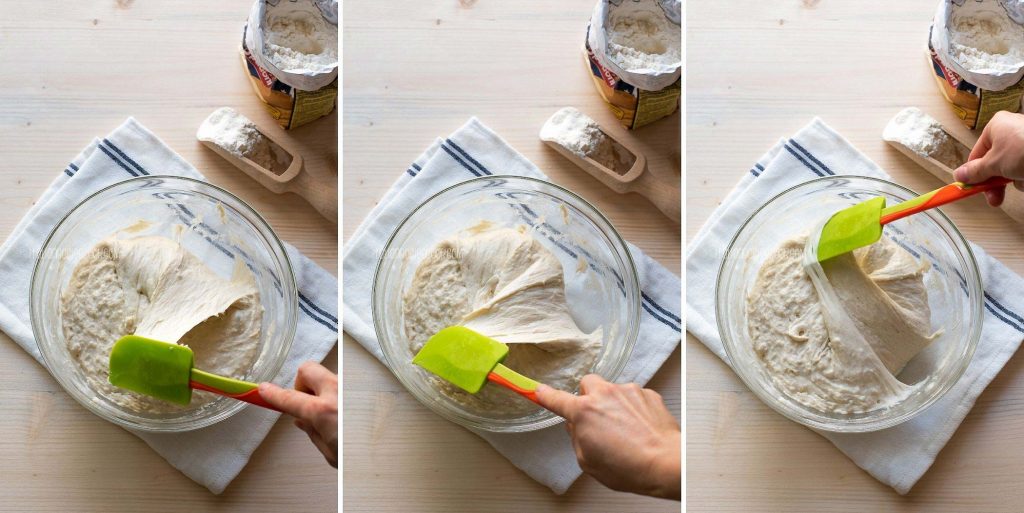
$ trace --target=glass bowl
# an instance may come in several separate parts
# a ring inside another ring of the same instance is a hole
[[[378,263],[373,284],[373,319],[376,333],[388,366],[410,393],[431,410],[445,418],[467,427],[496,432],[522,432],[544,428],[561,422],[561,418],[538,406],[518,415],[481,414],[441,393],[435,377],[411,362],[413,356],[404,330],[403,297],[421,260],[440,242],[487,221],[498,227],[526,227],[531,235],[558,258],[563,268],[566,294],[571,314],[582,331],[589,333],[601,327],[604,343],[591,371],[611,381],[617,380],[630,355],[639,330],[640,296],[635,266],[625,244],[612,225],[597,209],[575,194],[554,184],[530,178],[507,176],[487,176],[460,183],[434,195],[413,211],[397,228],[385,246]],[[583,272],[577,271],[580,261],[576,255],[584,257],[587,265]]]
[[[784,191],[753,213],[737,232],[727,249],[718,276],[716,295],[717,324],[726,352],[735,372],[760,399],[784,416],[812,428],[836,432],[866,432],[892,427],[908,420],[935,402],[957,382],[969,364],[979,340],[983,318],[983,289],[975,258],[967,242],[948,217],[936,208],[887,224],[882,233],[931,264],[924,277],[931,314],[931,329],[941,332],[934,341],[911,360],[897,377],[903,383],[916,385],[911,393],[895,404],[863,413],[841,414],[822,412],[799,403],[776,386],[756,356],[747,330],[746,301],[762,263],[784,240],[810,231],[824,221],[823,216],[876,196],[884,196],[889,206],[918,196],[914,191],[890,182],[868,177],[846,176],[815,179]]]
[[[137,412],[120,406],[94,390],[71,357],[64,338],[60,310],[60,299],[79,260],[100,241],[117,233],[119,237],[158,235],[177,240],[221,277],[229,280],[237,256],[252,270],[264,310],[258,356],[248,373],[240,378],[254,382],[269,381],[279,372],[293,341],[297,317],[297,291],[291,265],[281,242],[263,218],[241,199],[218,187],[188,178],[165,176],[144,176],[123,181],[96,192],[77,205],[58,223],[44,243],[36,263],[31,283],[30,309],[33,333],[47,368],[70,395],[98,416],[127,428],[157,432],[177,432],[198,429],[224,420],[242,409],[246,403],[218,396],[200,405],[170,413]]]

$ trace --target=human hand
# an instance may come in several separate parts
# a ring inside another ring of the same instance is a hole
[[[619,385],[607,382],[599,376],[592,374],[581,379],[579,397],[543,384],[536,391],[536,397],[541,405],[566,419],[568,431],[572,439],[580,467],[604,485],[616,490],[679,500],[681,493],[681,435],[679,425],[668,410],[659,394],[636,384]]]
[[[266,401],[283,412],[295,417],[295,425],[307,433],[310,439],[320,451],[331,466],[337,468],[338,434],[338,376],[321,365],[308,360],[299,367],[293,390],[284,389],[272,383],[259,383],[259,392]]]
[[[1018,114],[1000,110],[985,127],[978,141],[972,150],[966,163],[954,171],[954,176],[957,181],[969,184],[980,182],[992,177],[1000,176],[1014,180],[1016,189],[1024,191],[1024,114]],[[1003,201],[1005,194],[1005,187],[984,191],[989,204],[998,207]]]

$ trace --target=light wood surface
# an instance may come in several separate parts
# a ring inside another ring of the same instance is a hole
[[[748,1],[689,3],[687,7],[688,78],[687,151],[687,240],[691,239],[715,207],[759,157],[781,137],[788,137],[818,115],[900,182],[921,193],[938,187],[940,182],[880,139],[887,120],[905,106],[918,106],[972,145],[977,137],[961,125],[943,99],[922,57],[936,0],[889,2],[842,2],[813,0],[778,2]],[[985,392],[933,466],[906,498],[859,469],[824,438],[774,413],[752,395],[728,367],[691,336],[687,336],[687,498],[689,511],[1018,511],[1023,500],[1024,406],[1019,399],[1024,391],[1024,362],[1013,358]],[[1017,272],[1024,272],[1024,229],[978,197],[943,207],[968,237]]]
[[[6,113],[0,118],[0,155],[0,233],[5,238],[45,188],[93,137],[102,137],[132,115],[207,176],[211,182],[233,191],[263,214],[279,235],[332,273],[337,273],[337,229],[298,197],[274,195],[195,140],[195,133],[202,120],[217,107],[230,106],[265,125],[272,122],[248,83],[237,52],[251,0],[207,2],[153,1],[20,2],[5,0],[0,3],[0,101]],[[216,496],[178,472],[135,436],[89,413],[67,396],[49,374],[5,335],[0,335],[0,504],[0,510],[113,511],[336,511],[338,471],[328,466],[306,436],[285,419],[278,423],[225,494]],[[282,136],[304,153],[306,166],[337,170],[337,114]],[[328,365],[336,369],[337,350],[327,356]]]
[[[344,117],[343,237],[347,240],[391,184],[436,137],[447,135],[475,115],[559,183],[577,192],[607,214],[623,235],[677,274],[680,267],[680,229],[637,194],[618,195],[538,140],[539,130],[548,117],[563,106],[575,106],[646,153],[651,172],[679,177],[681,116],[677,115],[629,134],[618,125],[593,86],[580,54],[593,1],[431,2],[407,1],[344,3]],[[346,335],[344,342],[344,502],[346,511],[679,511],[679,503],[613,492],[584,476],[561,498],[520,472],[476,435],[438,417],[419,404],[380,363]],[[650,384],[663,392],[671,409],[678,414],[680,403],[680,353],[676,351]]]

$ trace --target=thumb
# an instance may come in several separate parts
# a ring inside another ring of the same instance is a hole
[[[572,421],[578,407],[579,398],[571,393],[555,389],[545,384],[540,384],[536,390],[536,397],[540,405],[558,415],[570,421]]]
[[[259,393],[268,403],[285,413],[297,418],[306,418],[305,414],[312,398],[310,395],[295,390],[282,388],[272,383],[267,382],[259,384]]]
[[[994,176],[1001,176],[999,169],[990,158],[982,157],[977,159],[968,161],[954,171],[954,178],[958,181],[967,184],[977,183]]]

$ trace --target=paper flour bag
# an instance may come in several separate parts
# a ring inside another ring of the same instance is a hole
[[[243,33],[242,54],[251,83],[268,111],[285,130],[306,124],[330,113],[336,108],[338,93],[338,0],[258,0],[253,6]]]
[[[593,12],[588,30],[584,51],[593,80],[601,95],[625,128],[637,128],[672,114],[679,108],[681,89],[681,0],[599,0]]]
[[[938,86],[958,116],[969,129],[983,128],[999,110],[1019,112],[1024,91],[1024,27],[1019,20],[1024,19],[1024,8],[1019,0],[943,0],[939,6],[930,30],[929,43],[930,60]]]

